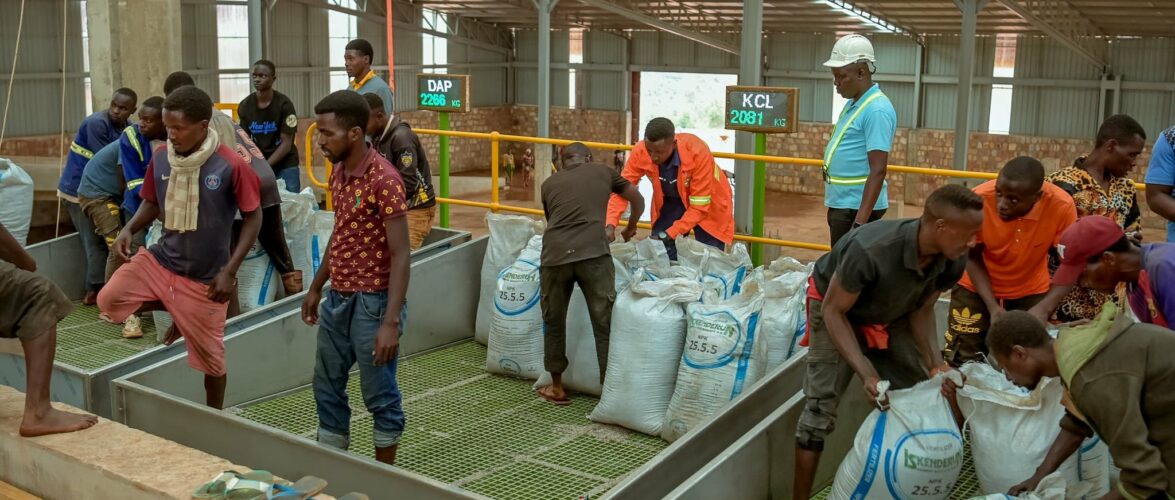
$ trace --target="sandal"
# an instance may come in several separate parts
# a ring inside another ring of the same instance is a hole
[[[313,476],[305,476],[294,483],[278,483],[273,485],[269,492],[267,499],[287,499],[306,500],[322,492],[326,488],[328,483],[324,479]]]
[[[571,400],[566,396],[566,391],[563,398],[557,398],[543,391],[549,388],[552,386],[545,386],[538,389],[537,391],[540,396],[547,401],[553,404],[561,406],[566,406],[571,404]]]
[[[265,500],[274,480],[273,474],[266,471],[257,470],[244,473],[233,471],[226,471],[220,474],[212,481],[203,485],[193,492],[192,500]]]

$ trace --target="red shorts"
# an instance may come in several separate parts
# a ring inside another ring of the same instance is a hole
[[[141,247],[139,252],[117,270],[98,295],[98,304],[100,311],[108,315],[113,322],[120,323],[140,309],[144,302],[160,301],[171,316],[175,325],[186,341],[189,366],[207,375],[220,376],[226,374],[223,340],[228,304],[215,302],[206,297],[210,286],[176,274],[160,265],[151,253]]]

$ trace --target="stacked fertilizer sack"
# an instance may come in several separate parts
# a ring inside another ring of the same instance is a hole
[[[728,254],[685,237],[678,240],[679,262],[671,263],[662,243],[652,239],[610,245],[615,269],[616,299],[612,313],[607,379],[601,387],[593,331],[582,292],[574,290],[567,316],[567,367],[562,380],[568,389],[602,397],[590,417],[595,422],[615,424],[673,441],[706,420],[796,353],[796,331],[803,328],[803,298],[811,266],[784,258],[765,268],[753,269],[745,246],[736,244]],[[551,384],[543,365],[543,325],[539,291],[543,224],[527,217],[490,214],[486,217],[490,232],[487,252],[483,261],[481,291],[476,332],[478,340],[487,344],[487,371],[534,380],[536,388]]]

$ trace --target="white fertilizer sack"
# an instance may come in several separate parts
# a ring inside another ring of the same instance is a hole
[[[489,240],[480,273],[480,292],[475,327],[475,340],[483,344],[487,343],[492,318],[495,314],[495,289],[498,277],[502,270],[513,264],[533,236],[543,233],[546,224],[529,217],[488,213],[485,218],[489,232]],[[533,261],[538,263],[538,257]]]
[[[487,357],[487,370],[494,373],[536,380],[543,371],[544,350],[542,313],[540,305],[540,262],[542,243],[542,235],[535,235],[514,263],[500,272],[497,277],[492,306],[494,309],[489,330]]]
[[[665,415],[672,397],[686,334],[687,324],[684,304],[697,301],[701,293],[701,285],[694,280],[680,279],[667,279],[655,281],[640,280],[618,295],[613,311],[607,375],[600,401],[588,418],[595,422],[618,425],[653,436],[660,435]]]
[[[765,371],[766,354],[759,327],[764,298],[759,294],[744,294],[719,304],[692,304],[687,307],[688,331],[673,396],[668,409],[661,436],[668,441],[674,441],[714,414],[762,378]]]

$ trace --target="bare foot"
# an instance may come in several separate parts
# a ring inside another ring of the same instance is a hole
[[[570,404],[571,402],[567,395],[565,390],[559,387],[553,385],[552,385],[542,387],[537,391],[540,396],[551,403],[562,406]]]
[[[98,420],[97,416],[70,413],[51,408],[44,415],[38,418],[26,411],[19,430],[21,437],[31,437],[62,433],[74,432],[88,428],[96,424]]]

